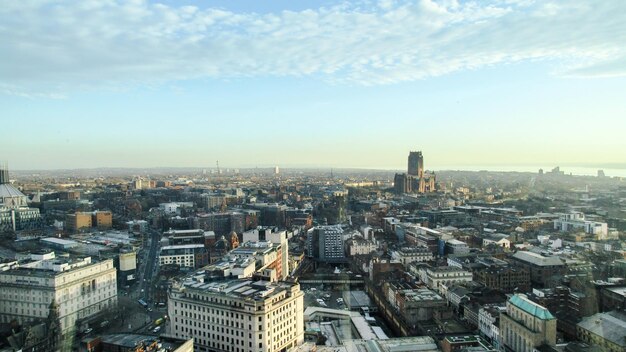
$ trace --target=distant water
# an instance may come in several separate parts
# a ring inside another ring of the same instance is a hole
[[[493,165],[489,166],[467,166],[437,167],[436,170],[454,170],[477,171],[486,170],[484,171],[523,172],[538,173],[538,169],[543,169],[544,173],[552,170],[556,166],[496,166]],[[613,168],[591,167],[581,167],[577,166],[573,167],[561,166],[559,170],[563,171],[566,175],[573,174],[571,175],[590,176],[597,176],[598,170],[603,170],[606,177],[611,177],[617,176],[620,177],[626,177],[626,168]]]

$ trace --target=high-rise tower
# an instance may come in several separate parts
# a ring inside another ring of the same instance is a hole
[[[407,171],[408,175],[417,176],[418,178],[422,178],[424,173],[423,155],[421,151],[416,151],[418,152],[411,151],[408,157],[408,169]]]

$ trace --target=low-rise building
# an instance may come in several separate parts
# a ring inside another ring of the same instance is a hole
[[[448,266],[434,267],[427,266],[419,269],[419,279],[426,284],[429,288],[433,289],[442,294],[445,295],[445,291],[442,286],[450,287],[452,284],[462,282],[471,282],[473,277],[471,272],[455,267]]]
[[[528,251],[519,251],[514,254],[511,257],[513,264],[530,271],[530,279],[533,287],[553,287],[556,283],[566,272],[566,264],[559,256],[544,255]]]
[[[387,300],[397,311],[404,319],[406,323],[412,326],[422,321],[426,321],[433,318],[434,313],[446,309],[446,301],[442,296],[431,290],[424,288],[412,288],[397,282],[385,282],[383,285],[383,291]]]
[[[443,352],[462,351],[470,351],[493,352],[498,350],[493,346],[485,339],[477,335],[464,335],[462,336],[446,336],[441,342],[441,348]]]
[[[159,256],[159,264],[162,265],[174,264],[182,267],[197,268],[209,263],[209,254],[204,245],[200,244],[187,244],[185,245],[174,245],[162,247]]]
[[[460,255],[469,253],[469,246],[465,242],[458,240],[454,239],[450,239],[446,241],[445,248],[445,253],[448,254]]]
[[[434,258],[433,254],[429,248],[425,247],[404,247],[400,249],[393,251],[391,254],[392,259],[397,261],[401,263],[406,267],[413,262],[425,262],[432,261]]]
[[[502,267],[494,266],[474,271],[476,281],[482,283],[488,288],[501,290],[506,293],[523,292],[529,291],[531,287],[530,282],[530,273],[527,269],[508,266]]]
[[[554,220],[554,229],[562,232],[583,231],[588,234],[596,235],[600,239],[604,239],[608,234],[608,224],[605,222],[591,221],[585,219],[585,214],[578,212],[572,212],[565,214],[560,214],[559,219]]]
[[[577,326],[577,337],[582,341],[592,344],[599,345],[607,351],[614,352],[622,352],[626,351],[626,313],[619,311],[614,311],[605,313],[598,313],[583,319]]]
[[[358,236],[354,236],[346,241],[345,245],[346,247],[346,252],[348,256],[363,255],[367,255],[372,252],[376,251],[376,245],[372,242],[362,237]]]

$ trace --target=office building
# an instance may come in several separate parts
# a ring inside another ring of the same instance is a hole
[[[506,307],[506,311],[500,314],[500,338],[502,345],[506,351],[527,352],[531,352],[543,345],[556,346],[556,328],[557,320],[546,308],[530,300],[524,294],[514,294],[507,302]]]
[[[326,226],[318,226],[311,229],[307,232],[307,250],[308,256],[322,262],[334,263],[343,262],[346,260],[344,248],[343,234],[343,230],[339,225]]]
[[[605,239],[608,234],[608,224],[605,222],[591,221],[585,219],[585,215],[581,212],[572,212],[565,214],[560,214],[559,219],[554,220],[554,229],[562,232],[581,231],[589,234],[598,236],[598,239]]]
[[[100,229],[111,229],[112,227],[112,212],[110,211],[104,211],[98,210],[93,213],[92,220],[92,225],[97,228]]]
[[[181,267],[196,268],[203,266],[209,263],[209,252],[203,244],[182,244],[180,245],[162,246],[159,256],[159,264],[162,266],[172,264],[177,265]]]
[[[168,315],[170,319],[170,335],[179,338],[193,338],[196,349],[200,351],[217,352],[228,351],[232,352],[285,351],[302,344],[304,340],[303,294],[298,283],[286,282],[271,283],[264,281],[238,280],[205,282],[205,278],[196,276],[194,280],[189,278],[182,283],[175,283],[169,293],[168,306]]]
[[[8,323],[14,320],[21,324],[30,322],[40,319],[45,319],[48,315],[50,305],[54,302],[58,307],[61,334],[74,334],[78,324],[88,324],[89,318],[107,309],[111,309],[117,307],[117,293],[116,270],[111,259],[93,263],[91,257],[79,258],[57,258],[54,252],[37,254],[31,254],[23,261],[17,262],[0,272],[0,320],[4,323]]]
[[[87,212],[77,212],[75,213],[66,215],[65,226],[66,230],[72,232],[76,232],[85,229],[90,229],[92,226],[92,214]]]

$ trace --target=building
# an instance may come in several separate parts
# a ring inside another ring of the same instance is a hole
[[[75,232],[79,231],[83,229],[90,229],[93,223],[92,220],[92,214],[87,212],[74,212],[76,213],[66,215],[65,226],[66,230],[71,232]]]
[[[497,234],[489,234],[484,237],[483,236],[482,246],[485,247],[492,245],[498,246],[506,249],[510,249],[511,243],[509,239],[509,235],[501,234],[495,233]]]
[[[308,256],[322,262],[334,263],[343,262],[346,260],[344,249],[343,234],[343,230],[339,225],[326,226],[318,226],[311,229],[307,232],[307,252]]]
[[[446,241],[445,246],[445,253],[448,254],[460,255],[469,253],[470,252],[469,247],[465,242],[458,240],[454,239],[450,239]]]
[[[346,252],[348,256],[363,255],[367,255],[375,251],[377,247],[374,243],[362,237],[358,236],[354,236],[346,241],[345,246],[346,244]]]
[[[585,318],[577,324],[577,335],[578,339],[584,342],[601,346],[605,350],[611,352],[626,352],[626,314],[622,311],[613,311],[605,313],[598,313]]]
[[[91,257],[77,258],[57,258],[54,252],[38,254],[31,254],[27,260],[16,263],[6,270],[0,272],[0,322],[8,323],[14,320],[21,324],[47,318],[51,303],[58,305],[61,335],[74,334],[78,322],[86,321],[104,310],[115,308],[117,304],[117,293],[116,270],[111,259],[93,263]]]
[[[419,152],[410,152],[408,159],[407,174],[395,174],[394,179],[394,190],[396,194],[417,193],[423,193],[434,192],[436,179],[434,173],[425,174],[424,169],[424,164],[422,152],[418,151]]]
[[[424,167],[423,156],[421,151],[410,151],[408,158],[408,164],[407,173],[408,175],[417,176],[418,178],[423,177],[424,173]]]
[[[190,218],[190,226],[195,229],[201,229],[207,231],[213,231],[217,236],[226,235],[232,232],[241,233],[256,226],[256,212],[244,211],[225,211],[227,212],[202,213]]]
[[[209,253],[203,244],[185,244],[181,245],[162,246],[159,256],[159,264],[160,266],[171,264],[177,265],[182,267],[197,268],[205,265],[209,263]]]
[[[120,253],[118,258],[119,262],[119,274],[118,278],[121,285],[129,285],[136,280],[136,274],[137,262],[136,251],[128,249],[123,249]]]
[[[566,214],[560,214],[559,219],[554,220],[554,229],[563,232],[578,231],[582,231],[588,234],[596,235],[600,239],[605,239],[608,234],[608,224],[604,222],[590,221],[585,219],[585,215],[581,212],[571,212]]]
[[[460,336],[447,336],[442,340],[441,345],[441,349],[443,352],[462,351],[472,351],[489,352],[493,352],[498,351],[489,342],[480,336],[476,335],[464,335]]]
[[[134,233],[142,234],[146,232],[148,228],[148,222],[144,220],[132,220],[125,223],[128,227],[128,231]]]
[[[522,268],[529,270],[530,274],[531,284],[535,287],[554,287],[556,284],[566,272],[566,266],[561,257],[545,255],[527,251],[519,251],[511,256],[512,263]]]
[[[426,262],[434,260],[434,257],[432,252],[429,248],[421,246],[423,247],[404,247],[398,250],[392,251],[391,256],[392,260],[398,261],[406,267],[413,262]]]
[[[499,290],[505,293],[523,292],[527,292],[531,289],[530,280],[530,273],[528,269],[508,266],[494,266],[477,270],[474,272],[475,276],[475,281],[479,282],[489,288]]]
[[[478,327],[481,335],[486,337],[491,343],[494,347],[498,348],[500,345],[500,334],[499,330],[500,320],[500,314],[506,311],[506,306],[503,306],[494,304],[492,305],[486,305],[480,308],[478,316]]]
[[[112,212],[110,211],[104,211],[98,210],[93,213],[92,224],[93,226],[98,228],[99,229],[108,229],[112,228]]]
[[[266,352],[285,351],[304,343],[303,294],[298,283],[286,282],[271,283],[264,281],[236,280],[226,281],[204,282],[204,277],[198,277],[194,279],[189,278],[182,283],[173,285],[168,298],[168,315],[170,319],[170,335],[179,338],[193,338],[197,350],[212,352],[232,351],[246,352],[268,351]]]
[[[424,288],[415,288],[405,283],[399,282],[384,282],[382,288],[385,297],[390,304],[410,327],[418,323],[432,319],[437,312],[445,310],[447,304],[445,299],[434,291]]]
[[[531,352],[541,345],[556,346],[556,328],[557,320],[546,308],[531,301],[524,294],[515,294],[506,302],[506,311],[500,314],[500,338],[502,343],[502,347],[507,351],[524,352]]]
[[[130,334],[111,334],[101,336],[93,341],[89,341],[88,346],[84,346],[86,351],[117,352],[158,352],[162,351],[177,352],[193,352],[194,348],[193,339],[184,340],[180,340],[168,338],[159,338],[150,335]]]
[[[250,259],[256,264],[255,270],[258,274],[270,278],[266,281],[275,281],[278,279],[283,280],[289,275],[288,268],[288,257],[284,256],[287,247],[286,243],[280,243],[276,244],[269,241],[249,241],[242,244],[242,245],[230,251],[225,259],[230,260],[234,258],[239,260]]]
[[[472,281],[472,273],[457,267],[446,266],[436,267],[425,266],[418,270],[420,280],[426,284],[430,288],[440,293],[445,295],[445,290],[452,285],[456,283]]]
[[[5,166],[0,166],[0,232],[9,231],[16,231],[40,229],[43,225],[39,209],[28,207],[28,197],[12,185],[10,184],[8,168]]]
[[[276,262],[277,267],[276,267],[279,278],[284,279],[290,274],[289,261],[289,249],[288,240],[292,232],[290,232],[273,227],[264,227],[260,226],[255,229],[244,232],[242,236],[244,242],[252,242],[254,243],[267,241],[272,243],[274,248],[276,248],[279,257]]]

